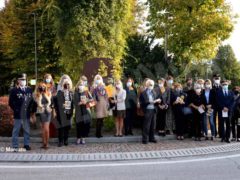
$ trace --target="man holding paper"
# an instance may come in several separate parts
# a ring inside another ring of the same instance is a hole
[[[230,139],[229,141],[230,135],[230,117],[232,112],[232,108],[234,103],[234,95],[232,91],[228,89],[229,81],[225,80],[224,79],[221,83],[222,85],[222,89],[217,92],[217,102],[219,109],[222,113],[220,113],[220,126],[222,134],[222,137],[221,142],[225,142],[230,143]],[[226,123],[226,128],[225,130],[224,123]]]
[[[160,103],[161,101],[161,100],[156,98],[156,92],[153,90],[154,86],[154,81],[149,79],[149,80],[146,81],[146,89],[141,93],[140,98],[140,103],[142,110],[143,108],[144,114],[143,128],[142,137],[142,142],[143,144],[147,144],[149,140],[149,142],[155,143],[157,142],[154,136],[155,129],[156,123],[156,107],[155,105]]]

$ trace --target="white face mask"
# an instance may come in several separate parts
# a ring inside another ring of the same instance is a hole
[[[173,84],[173,80],[171,79],[167,81],[169,85],[172,85]]]
[[[149,85],[148,89],[151,90],[153,90],[154,86],[153,85]]]
[[[213,81],[216,83],[215,84],[219,85],[220,84],[220,80],[218,79]]]
[[[127,84],[127,87],[131,87],[132,86],[132,82],[127,82],[126,86]]]
[[[163,83],[159,83],[158,86],[161,88],[164,86]]]
[[[25,87],[26,85],[26,80],[20,80],[19,84],[20,84],[21,87]]]
[[[121,89],[122,87],[119,83],[118,85],[117,83],[116,88]]]
[[[210,84],[206,84],[205,87],[205,88],[210,89],[211,87],[211,85]]]
[[[78,87],[80,92],[84,92],[84,90],[85,86],[81,86],[81,85]]]
[[[200,92],[201,94],[201,89],[195,89],[195,92],[199,94]]]
[[[87,86],[88,85],[88,81],[84,81],[84,85]]]
[[[96,82],[97,86],[98,85],[102,82],[100,79],[97,79]]]

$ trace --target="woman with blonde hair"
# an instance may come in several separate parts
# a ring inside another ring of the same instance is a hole
[[[123,131],[122,133],[123,127],[123,121],[126,116],[126,105],[125,107],[126,92],[123,88],[122,82],[119,80],[117,80],[115,84],[116,92],[114,99],[112,103],[115,103],[115,111],[114,109],[113,114],[115,118],[116,133],[115,136],[117,136],[122,137],[123,135]]]
[[[57,93],[56,98],[54,98],[54,103],[57,116],[57,120],[58,124],[57,123],[58,133],[58,137],[59,141],[58,145],[60,148],[63,144],[66,146],[68,145],[68,141],[69,131],[71,129],[73,112],[74,107],[73,104],[73,97],[72,86],[72,82],[69,76],[67,75],[65,75],[61,77],[60,83],[59,85],[60,87]],[[69,78],[64,78],[64,77],[68,77]]]
[[[87,85],[84,80],[80,79],[76,86],[74,95],[75,115],[76,124],[77,136],[77,141],[76,143],[77,145],[81,144],[85,144],[85,138],[88,136],[90,128],[91,120],[92,120],[91,115],[90,109],[92,106],[93,100],[92,96],[88,90]]]
[[[208,140],[208,121],[209,121],[211,132],[211,140],[213,140],[215,135],[215,131],[214,116],[214,110],[216,102],[216,96],[213,90],[212,89],[212,84],[210,79],[207,79],[204,84],[205,88],[202,93],[205,97],[206,101],[206,112],[204,113],[203,126],[205,127],[203,127],[205,135],[205,140]]]
[[[48,149],[49,131],[49,125],[51,120],[52,104],[52,94],[47,89],[47,87],[45,83],[39,83],[36,88],[34,95],[35,106],[36,118],[38,118],[40,120],[42,129],[42,136],[43,146],[40,148]]]
[[[62,76],[61,77],[57,86],[57,92],[60,90],[62,90],[62,85],[64,80],[70,80],[68,81],[72,82],[70,77],[68,77],[70,76],[65,74]]]
[[[104,85],[103,80],[101,76],[100,75],[96,75],[94,78],[94,84],[93,92],[92,94],[94,99],[96,103],[95,109],[96,117],[96,137],[101,138],[102,136],[102,132],[103,122],[104,118],[108,116],[108,97],[107,92],[105,88],[105,83]]]
[[[56,90],[54,82],[51,74],[48,73],[44,75],[44,77],[43,81],[46,85],[47,86],[47,90],[51,92],[53,97],[54,96],[56,95]]]

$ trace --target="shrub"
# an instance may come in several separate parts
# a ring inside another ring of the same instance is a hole
[[[0,136],[11,136],[12,134],[13,125],[14,121],[13,116],[13,112],[9,106],[8,105],[8,101],[9,97],[7,96],[2,96],[4,97],[0,97],[0,117],[1,115],[0,124]]]

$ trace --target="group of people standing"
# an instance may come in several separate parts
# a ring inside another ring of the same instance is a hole
[[[239,88],[235,87],[232,91],[228,87],[231,81],[221,79],[217,74],[213,78],[213,83],[208,78],[207,80],[199,79],[194,82],[191,78],[187,78],[184,88],[180,83],[174,82],[173,76],[169,76],[165,79],[161,77],[155,84],[154,80],[146,78],[141,86],[135,88],[133,78],[128,78],[124,84],[119,80],[114,80],[109,78],[106,86],[101,75],[95,75],[93,84],[89,85],[87,78],[85,76],[81,76],[74,89],[72,81],[68,75],[63,75],[56,87],[51,74],[46,74],[41,82],[36,85],[34,93],[27,85],[27,79],[26,74],[21,74],[17,79],[16,87],[11,89],[9,99],[9,104],[14,112],[14,126],[12,134],[12,146],[16,149],[19,147],[18,142],[19,131],[23,123],[24,141],[24,148],[30,150],[29,142],[30,126],[30,116],[35,117],[41,122],[43,149],[48,149],[49,145],[49,125],[52,120],[56,119],[56,127],[58,130],[58,146],[68,145],[69,132],[72,126],[73,118],[76,124],[76,144],[85,144],[85,138],[88,137],[93,115],[93,112],[96,120],[96,137],[101,138],[104,119],[109,116],[113,116],[115,120],[115,125],[116,131],[114,136],[123,137],[123,130],[126,135],[133,135],[132,128],[134,120],[137,118],[137,114],[143,117],[142,128],[142,143],[146,144],[150,142],[156,143],[155,132],[162,136],[175,132],[177,140],[183,140],[185,133],[199,141],[203,135],[207,141],[210,137],[212,141],[218,134],[222,141],[230,142],[230,128],[232,125],[232,140],[240,140],[240,103]],[[208,137],[208,121],[211,129],[211,136]],[[217,130],[217,118],[219,127]],[[237,126],[237,137],[236,134],[236,124]]]
[[[202,79],[197,79],[194,83],[192,78],[188,78],[184,87],[179,83],[175,82],[172,76],[168,76],[166,80],[162,78],[158,80],[158,84],[154,89],[154,81],[150,79],[146,79],[145,87],[143,91],[140,95],[140,103],[144,112],[143,135],[143,143],[145,144],[149,142],[157,142],[154,138],[155,126],[160,136],[165,136],[172,129],[176,136],[177,140],[183,140],[186,133],[197,141],[201,141],[202,136],[207,140],[214,140],[215,136],[221,138],[221,142],[240,141],[240,104],[239,87],[235,87],[231,90],[229,86],[231,82],[228,80],[221,80],[220,75],[214,75],[213,82],[209,79],[204,80]],[[210,125],[211,134],[209,138],[208,131]],[[231,132],[232,130],[232,139],[230,139]],[[169,116],[171,121],[169,124]],[[236,133],[236,128],[237,130],[237,136]]]

